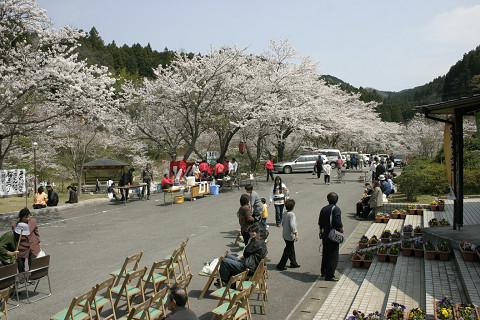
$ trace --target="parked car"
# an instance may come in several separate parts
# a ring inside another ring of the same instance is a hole
[[[406,165],[406,158],[405,154],[397,154],[395,155],[394,156],[394,165],[397,166],[401,167],[405,165]]]
[[[369,163],[370,154],[359,154],[359,159],[361,156],[364,162],[364,165],[368,165]]]
[[[317,149],[319,150],[315,150],[315,153],[321,154],[325,156],[328,160],[329,163],[332,167],[333,170],[336,166],[336,161],[340,155],[340,157],[342,156],[340,152],[338,149]],[[342,162],[345,162],[345,159],[342,157]]]
[[[317,159],[319,154],[309,153],[311,154],[302,154],[290,159],[291,160],[274,163],[274,171],[278,172],[282,172],[288,174],[292,172],[312,172]],[[322,155],[323,162],[326,163],[328,162],[326,156]]]

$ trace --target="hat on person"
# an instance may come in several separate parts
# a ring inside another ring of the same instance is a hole
[[[19,223],[18,223],[14,230],[15,233],[25,235],[25,236],[30,235],[30,232],[28,224],[21,222]]]
[[[384,175],[380,175],[379,178],[380,181],[384,181],[385,180],[385,176]]]
[[[366,185],[366,189],[371,190],[374,188],[370,185],[368,185],[367,187]]]

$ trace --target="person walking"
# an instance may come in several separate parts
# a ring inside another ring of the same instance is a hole
[[[318,222],[320,232],[319,236],[322,241],[323,249],[322,253],[321,276],[327,281],[338,281],[339,279],[335,277],[335,271],[337,267],[339,258],[339,244],[329,239],[328,236],[332,228],[340,232],[344,233],[343,225],[341,219],[341,210],[336,205],[338,201],[338,195],[334,192],[330,192],[327,196],[327,200],[329,204],[321,209]]]
[[[289,268],[298,268],[301,266],[297,263],[294,245],[295,242],[298,241],[298,234],[296,221],[296,217],[293,211],[295,204],[294,199],[290,198],[285,201],[285,207],[287,211],[283,215],[282,221],[283,231],[283,237],[286,244],[281,258],[279,263],[277,264],[276,269],[281,270],[287,270],[286,264],[289,259],[290,261]]]
[[[324,180],[325,184],[329,185],[330,183],[330,178],[331,170],[332,170],[331,166],[328,162],[323,166],[324,174]]]
[[[145,184],[147,185],[142,188],[142,193],[143,197],[147,196],[147,200],[150,200],[151,184],[151,183],[153,179],[153,173],[151,165],[151,163],[147,163],[146,167],[142,170],[142,179]],[[146,188],[146,193],[145,191]]]
[[[22,234],[22,235],[18,249],[19,253],[17,254],[18,270],[19,272],[23,272],[27,269],[25,263],[27,258],[29,267],[32,260],[40,253],[41,249],[41,243],[38,229],[37,222],[34,218],[31,218],[31,214],[27,207],[19,211],[18,220],[12,224],[12,229],[15,229],[19,223],[24,223],[28,225],[29,229],[29,235]]]
[[[288,191],[287,187],[282,182],[281,177],[277,176],[274,181],[274,185],[272,187],[270,192],[269,205],[274,204],[275,208],[275,213],[276,223],[277,227],[280,227],[282,223],[282,218],[285,198]]]
[[[273,173],[273,167],[274,169],[272,157],[271,158],[270,156],[269,161],[266,162],[265,166],[267,170],[267,182],[269,181],[269,177],[271,177],[271,180],[274,180]]]
[[[250,194],[243,194],[240,199],[240,203],[241,207],[239,209],[237,213],[237,218],[238,216],[242,236],[245,244],[246,246],[250,237],[249,232],[251,225],[255,222],[255,218],[254,218],[249,206],[250,202]]]
[[[318,180],[319,179],[320,179],[321,174],[323,170],[323,159],[320,154],[317,159],[315,164],[315,168]]]

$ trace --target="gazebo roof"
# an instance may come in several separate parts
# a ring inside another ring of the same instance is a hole
[[[88,162],[84,164],[85,169],[86,168],[99,167],[121,167],[128,166],[129,164],[114,160],[105,158],[101,159],[99,159]]]
[[[463,115],[473,115],[474,112],[480,109],[480,95],[473,95],[473,96],[456,99],[427,105],[419,106],[413,108],[418,112],[426,114],[454,114],[457,112]]]

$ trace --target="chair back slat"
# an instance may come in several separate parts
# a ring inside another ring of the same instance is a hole
[[[7,288],[15,284],[15,278],[17,274],[17,270],[18,264],[14,263],[9,265],[0,267],[0,290],[3,289]]]
[[[50,259],[50,255],[46,255],[46,256],[38,258],[33,259],[31,262],[29,274],[29,279],[32,280],[37,280],[47,275],[49,270]]]
[[[131,309],[129,314],[128,315],[127,320],[131,320],[135,319],[135,316],[139,314],[141,312],[143,312],[140,318],[136,318],[140,320],[145,320],[149,319],[149,314],[148,309],[150,306],[152,302],[152,297],[144,302],[141,303],[137,305]]]

